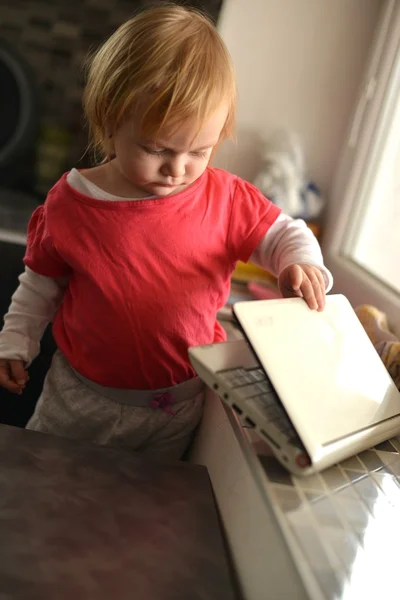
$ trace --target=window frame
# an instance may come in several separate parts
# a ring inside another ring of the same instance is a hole
[[[374,148],[374,140],[382,118],[393,83],[393,72],[396,67],[400,49],[400,0],[385,0],[373,42],[370,56],[351,124],[342,152],[338,170],[335,178],[325,224],[325,233],[322,246],[326,263],[332,272],[335,281],[333,292],[346,294],[353,306],[367,303],[372,304],[387,313],[392,329],[400,336],[400,295],[350,258],[348,252],[354,231],[354,221],[362,208],[362,190],[365,179],[365,170]],[[399,269],[400,267],[400,231],[399,233]]]

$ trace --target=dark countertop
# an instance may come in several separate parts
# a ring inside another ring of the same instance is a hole
[[[0,600],[109,600],[113,598],[117,600],[230,600],[236,598],[210,482],[206,468],[185,463],[162,463],[151,462],[127,451],[102,447],[0,425]]]

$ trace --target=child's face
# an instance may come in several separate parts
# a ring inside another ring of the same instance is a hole
[[[204,172],[209,162],[213,149],[218,142],[227,116],[227,111],[226,107],[220,107],[204,126],[195,138],[196,129],[193,123],[189,121],[182,124],[178,131],[170,132],[167,127],[161,131],[156,144],[140,135],[136,120],[133,118],[123,124],[115,133],[114,138],[115,158],[113,162],[123,177],[131,184],[133,193],[140,196],[152,195],[165,196],[182,191],[198,179]]]

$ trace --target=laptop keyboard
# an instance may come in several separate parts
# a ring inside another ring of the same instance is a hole
[[[273,423],[284,437],[286,437],[288,442],[300,447],[302,447],[301,441],[291,423],[270,381],[261,368],[246,369],[242,367],[221,371],[218,374],[223,380],[227,387],[234,390],[241,398],[246,406],[250,406],[255,411],[259,413],[261,417]]]

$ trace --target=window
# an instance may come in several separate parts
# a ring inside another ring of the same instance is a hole
[[[371,303],[388,313],[391,324],[400,335],[400,0],[385,0],[381,20],[377,29],[373,50],[333,191],[327,223],[324,251],[327,264],[332,270],[335,280],[334,291],[346,294],[354,306],[364,303]]]

